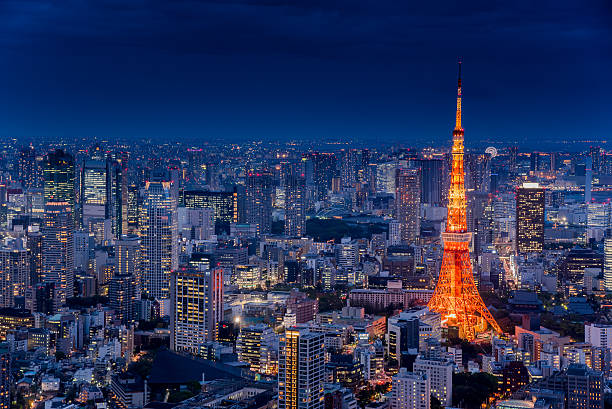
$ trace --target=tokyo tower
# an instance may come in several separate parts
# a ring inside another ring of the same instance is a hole
[[[486,331],[487,323],[496,331],[501,333],[500,328],[485,305],[475,285],[469,253],[469,246],[471,238],[471,233],[467,232],[466,213],[466,202],[464,180],[464,132],[461,122],[462,117],[461,112],[462,91],[461,84],[461,59],[459,65],[456,119],[456,125],[453,131],[452,166],[448,203],[448,213],[446,229],[442,236],[444,247],[442,266],[434,293],[428,304],[430,310],[441,314],[443,325],[458,327],[460,337],[471,341],[475,339],[476,333]]]

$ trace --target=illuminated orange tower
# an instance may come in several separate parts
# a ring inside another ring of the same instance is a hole
[[[473,340],[478,332],[486,330],[488,324],[496,331],[501,333],[500,328],[485,305],[475,285],[469,253],[469,246],[471,238],[471,233],[467,232],[463,157],[464,159],[464,131],[461,124],[461,60],[459,60],[459,68],[456,119],[456,125],[453,131],[452,166],[448,203],[448,215],[446,229],[442,236],[444,248],[441,270],[434,293],[428,304],[429,310],[441,313],[443,325],[459,327],[459,337],[469,340]]]

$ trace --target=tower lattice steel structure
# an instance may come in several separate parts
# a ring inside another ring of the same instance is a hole
[[[429,310],[441,313],[443,325],[459,327],[459,337],[469,340],[473,340],[478,332],[486,330],[488,324],[496,331],[501,333],[500,328],[485,305],[475,285],[469,253],[469,246],[472,234],[467,231],[466,212],[466,202],[464,180],[464,132],[461,122],[461,102],[462,98],[461,77],[461,59],[459,65],[456,119],[456,125],[453,131],[452,168],[448,201],[448,215],[446,229],[442,235],[444,246],[442,265],[436,288],[432,297],[428,304]]]

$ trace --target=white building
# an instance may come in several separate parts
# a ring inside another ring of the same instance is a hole
[[[453,362],[445,359],[423,359],[418,357],[413,365],[413,369],[416,373],[421,372],[426,373],[429,379],[431,394],[439,400],[443,406],[450,406],[452,401],[452,384]]]
[[[407,369],[402,367],[397,375],[392,378],[391,405],[391,409],[430,409],[430,394],[431,394],[429,378],[426,373],[412,373],[407,371]]]
[[[612,325],[608,324],[586,323],[585,326],[585,342],[595,347],[605,348],[608,349],[612,348]]]

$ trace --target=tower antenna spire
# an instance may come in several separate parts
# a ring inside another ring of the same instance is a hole
[[[461,75],[462,59],[460,56],[458,59],[458,82],[457,99],[456,122],[455,130],[462,130],[462,125],[461,123],[462,119],[462,115],[461,111],[462,107],[462,100],[461,102],[462,94],[462,80]]]

